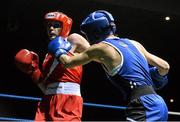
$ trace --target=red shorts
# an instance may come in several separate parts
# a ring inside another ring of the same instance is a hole
[[[83,105],[83,100],[81,96],[71,95],[58,94],[56,95],[45,95],[42,100],[42,101],[39,102],[38,105],[35,117],[35,121],[81,121]]]

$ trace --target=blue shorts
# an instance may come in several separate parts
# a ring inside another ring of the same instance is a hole
[[[147,94],[149,95],[144,95],[137,98],[131,100],[128,105],[127,108],[126,115],[127,113],[127,120],[132,121],[167,121],[168,119],[168,109],[166,104],[162,97],[161,97],[157,94]]]

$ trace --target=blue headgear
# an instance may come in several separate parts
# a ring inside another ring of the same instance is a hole
[[[80,26],[81,32],[85,34],[89,41],[93,43],[97,43],[104,40],[109,34],[115,34],[116,29],[116,25],[114,23],[114,19],[112,15],[108,12],[103,10],[100,10],[96,11],[87,16],[84,20]]]

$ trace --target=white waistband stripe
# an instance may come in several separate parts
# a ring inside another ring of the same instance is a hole
[[[46,95],[55,94],[65,94],[74,95],[81,96],[80,89],[80,85],[76,83],[68,82],[54,82],[56,83],[52,83],[47,86],[47,88],[45,92]]]

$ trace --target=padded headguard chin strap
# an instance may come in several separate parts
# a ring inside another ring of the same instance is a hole
[[[85,18],[80,26],[81,32],[85,34],[88,39],[91,43],[97,43],[104,40],[107,36],[111,34],[115,34],[116,29],[116,25],[115,25],[113,16],[108,12],[104,10],[100,10],[96,11],[90,14]]]
[[[68,16],[61,12],[50,12],[46,14],[44,18],[45,18],[45,20],[50,21],[54,20],[52,21],[57,21],[61,23],[62,23],[62,29],[59,34],[59,36],[66,37],[68,36],[71,30],[72,25],[72,21],[73,22],[71,18],[68,17]]]

